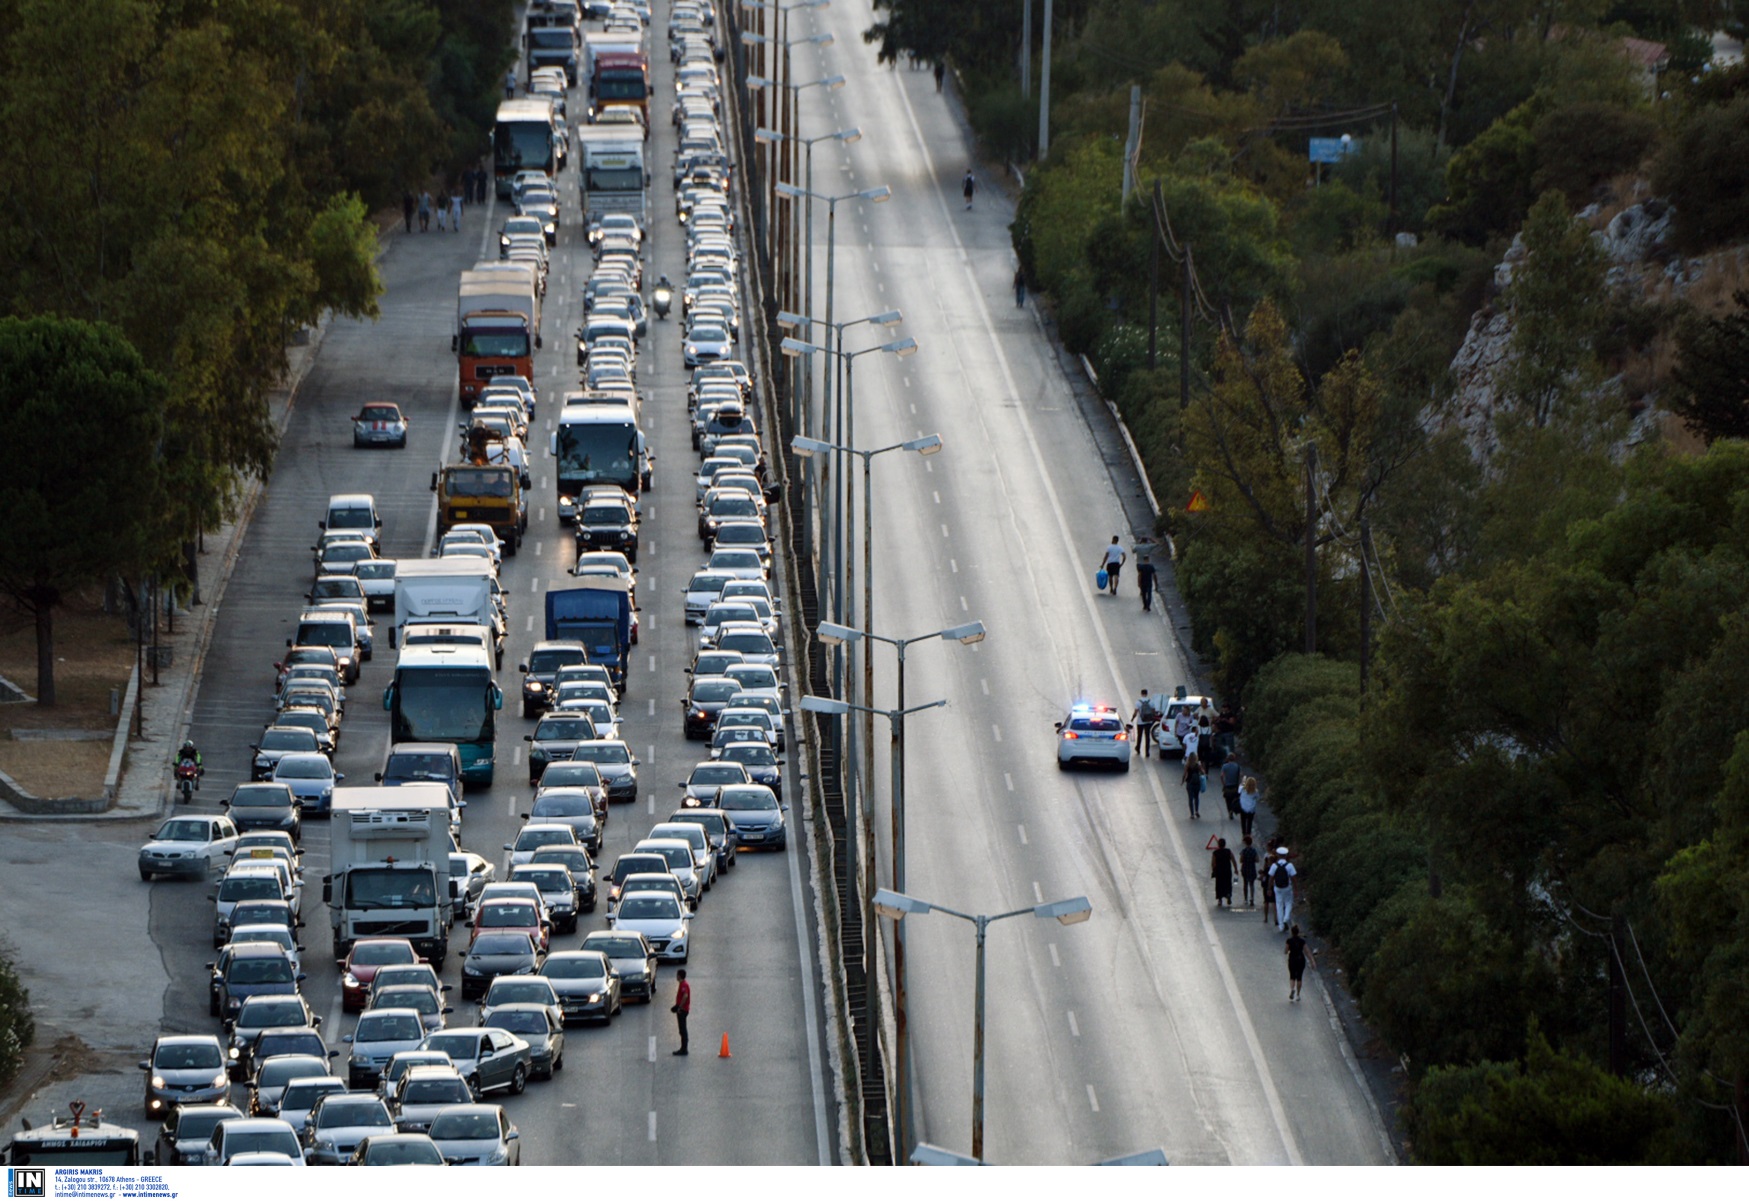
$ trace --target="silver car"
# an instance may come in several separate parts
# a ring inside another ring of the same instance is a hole
[[[346,1092],[326,1096],[318,1100],[305,1124],[303,1137],[307,1163],[336,1165],[345,1163],[363,1139],[374,1134],[394,1132],[395,1124],[384,1102],[374,1094]]]
[[[429,1134],[443,1155],[446,1163],[456,1166],[511,1166],[520,1164],[520,1135],[501,1106],[489,1104],[454,1105],[439,1111],[432,1121]]]

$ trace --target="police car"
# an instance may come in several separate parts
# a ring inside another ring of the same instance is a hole
[[[1120,771],[1129,771],[1131,755],[1131,742],[1124,715],[1116,709],[1106,705],[1081,703],[1073,706],[1064,720],[1055,724],[1058,736],[1057,755],[1059,770],[1067,770],[1071,764],[1078,761],[1115,764]]]

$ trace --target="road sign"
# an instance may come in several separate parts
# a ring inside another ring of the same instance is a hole
[[[1189,513],[1202,513],[1208,511],[1213,507],[1199,489],[1193,491],[1186,508]]]
[[[1308,161],[1315,163],[1336,163],[1359,150],[1360,141],[1350,136],[1333,138],[1310,138],[1308,142]]]

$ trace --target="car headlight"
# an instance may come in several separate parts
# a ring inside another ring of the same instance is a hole
[[[240,1060],[240,1047],[233,1045],[228,1049],[228,1055],[231,1060]]]
[[[369,1056],[354,1053],[351,1058],[350,1062],[353,1067],[369,1067],[371,1063]]]
[[[598,1003],[601,999],[602,994],[598,993],[592,993],[587,996],[586,1001],[591,1004]]]
[[[360,982],[354,974],[348,972],[343,974],[342,978],[342,982],[345,987],[352,988],[356,988],[360,986]]]
[[[216,1088],[227,1087],[229,1083],[229,1074],[221,1070],[214,1078],[211,1083],[211,1087]]]
[[[687,930],[683,927],[674,931],[670,936],[671,940],[676,942],[683,941]]]
[[[507,1163],[508,1157],[508,1148],[501,1145],[488,1155],[485,1162],[491,1165],[503,1165]]]
[[[236,997],[229,997],[227,1003],[227,1008],[234,1012],[240,1010],[241,1006],[241,999]]]
[[[158,1075],[151,1076],[151,1087],[155,1089],[161,1089],[166,1087],[166,1081],[162,1076]]]
[[[537,681],[532,679],[527,679],[524,684],[523,691],[528,694],[538,694],[544,691],[544,685]]]

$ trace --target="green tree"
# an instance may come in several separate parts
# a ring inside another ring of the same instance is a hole
[[[1518,227],[1532,198],[1532,183],[1536,168],[1536,143],[1530,128],[1536,112],[1528,103],[1500,118],[1472,142],[1453,153],[1446,169],[1446,199],[1428,211],[1427,222],[1431,227],[1461,241],[1476,243]]]
[[[1668,196],[1676,209],[1675,230],[1680,246],[1691,253],[1744,237],[1749,228],[1749,95],[1741,95],[1725,104],[1703,106],[1691,112],[1674,133],[1655,166],[1652,182],[1660,195]]]
[[[70,591],[149,563],[169,545],[159,450],[167,385],[113,327],[56,318],[0,318],[0,439],[22,451],[0,480],[0,510],[8,514],[8,536],[0,546],[0,587],[35,617],[38,702],[46,707],[56,704],[53,613]],[[37,453],[47,435],[67,450],[65,454]]]
[[[1505,373],[1504,388],[1539,430],[1568,414],[1598,383],[1602,374],[1594,348],[1605,301],[1605,259],[1585,224],[1574,219],[1559,191],[1546,191],[1531,209],[1522,233],[1526,257],[1516,267],[1506,294],[1513,316],[1512,360]]]
[[[1579,102],[1555,108],[1539,119],[1532,128],[1537,164],[1532,182],[1538,193],[1552,188],[1561,191],[1572,205],[1582,206],[1592,201],[1594,191],[1613,176],[1634,170],[1655,144],[1658,134],[1657,124],[1646,112],[1603,102]]]
[[[35,1028],[30,1006],[29,994],[10,959],[0,957],[0,1086],[9,1083],[22,1065],[24,1052],[34,1043]]]
[[[1739,290],[1732,296],[1737,309],[1716,317],[1689,314],[1678,327],[1679,362],[1674,374],[1676,386],[1671,408],[1710,443],[1721,438],[1749,438],[1749,290]]]

